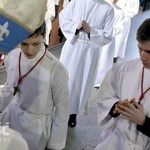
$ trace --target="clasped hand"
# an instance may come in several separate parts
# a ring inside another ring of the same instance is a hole
[[[135,124],[139,125],[143,125],[145,121],[145,115],[143,109],[135,100],[136,99],[132,99],[130,100],[126,99],[122,101],[115,105],[115,108],[113,113],[117,113],[120,114],[119,118],[125,119],[135,123]]]
[[[88,35],[90,32],[90,27],[88,23],[84,20],[82,21],[78,24],[77,29],[79,30],[83,29]]]

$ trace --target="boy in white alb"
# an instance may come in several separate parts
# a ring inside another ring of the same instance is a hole
[[[0,95],[0,111],[2,112],[0,120],[4,126],[8,122],[10,122],[10,128],[11,128],[19,132],[27,142],[30,150],[35,150],[54,149],[59,150],[64,148],[65,146],[67,132],[68,112],[68,98],[69,94],[68,89],[68,78],[66,69],[63,66],[45,47],[43,42],[45,37],[45,23],[43,23],[37,30],[26,39],[20,43],[19,48],[12,50],[5,59],[5,63],[7,74],[7,80],[2,91]]]

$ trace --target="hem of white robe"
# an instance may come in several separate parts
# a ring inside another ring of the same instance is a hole
[[[47,148],[51,149],[60,150],[64,149],[65,148],[65,144],[63,143],[49,143],[47,146]]]

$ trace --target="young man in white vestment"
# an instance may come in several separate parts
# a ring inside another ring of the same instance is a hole
[[[35,30],[36,31],[26,39],[20,43],[19,48],[12,50],[5,59],[4,63],[6,67],[7,75],[7,80],[2,91],[0,95],[0,111],[2,112],[0,120],[4,126],[8,122],[10,122],[10,128],[11,128],[19,132],[27,142],[30,150],[40,150],[51,149],[60,150],[64,148],[65,146],[67,131],[69,114],[68,109],[69,92],[68,91],[68,77],[66,69],[63,66],[51,53],[47,51],[43,42],[45,37],[45,23],[43,23],[42,26]]]
[[[109,70],[104,79],[100,87],[97,99],[98,105],[98,121],[100,125],[105,125],[103,131],[101,132],[99,144],[95,150],[150,150],[150,140],[149,142],[150,134],[150,17],[141,24],[137,31],[136,40],[137,38],[140,58],[132,60],[126,61],[116,64],[113,68]]]
[[[127,42],[128,38],[131,25],[131,18],[132,18],[138,13],[139,9],[139,0],[120,0],[117,2],[117,6],[122,10],[124,17],[124,26],[122,32],[120,32],[120,34],[116,37],[119,42],[118,41],[118,45],[115,49],[114,56],[114,62],[116,62],[118,57],[120,58],[124,58],[125,53],[126,49]]]
[[[71,127],[75,127],[76,123],[76,114],[83,113],[87,106],[88,100],[90,96],[91,90],[94,85],[95,77],[97,66],[99,54],[99,48],[105,45],[111,41],[112,35],[112,31],[114,14],[113,7],[109,4],[103,0],[71,0],[67,6],[61,11],[59,15],[60,27],[63,33],[67,40],[64,45],[60,56],[60,60],[64,65],[68,71],[69,75],[69,79],[70,101],[70,118],[68,124]]]
[[[112,41],[106,45],[100,48],[99,58],[98,67],[96,75],[95,83],[94,87],[97,88],[99,88],[100,85],[108,70],[113,66],[113,62],[114,52],[117,47],[118,49],[118,45],[120,42],[118,39],[118,37],[122,31],[123,27],[123,23],[124,15],[121,8],[119,8],[116,4],[116,2],[119,0],[105,0],[113,6],[114,10],[114,19],[113,30],[113,34]]]

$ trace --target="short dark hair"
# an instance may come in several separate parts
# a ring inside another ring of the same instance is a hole
[[[139,27],[137,31],[136,38],[138,42],[141,42],[150,41],[150,18],[149,18],[145,20]]]
[[[34,35],[38,35],[36,36],[40,35],[45,36],[46,30],[46,25],[44,21],[43,24],[38,28],[33,32],[35,33],[30,34],[28,38],[33,36]]]

